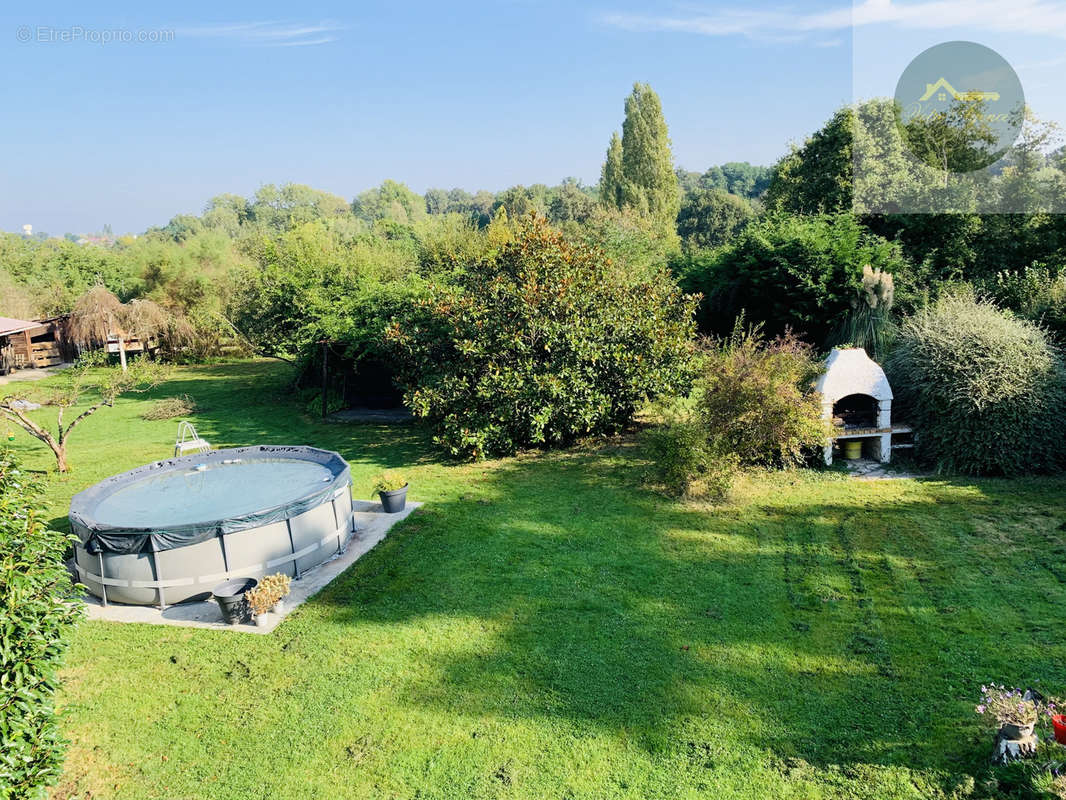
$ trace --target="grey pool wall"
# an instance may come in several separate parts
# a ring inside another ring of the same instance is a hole
[[[308,447],[257,446],[222,450],[156,462],[112,477],[82,492],[72,500],[70,517],[73,532],[78,536],[74,560],[81,584],[104,602],[164,606],[209,596],[213,587],[229,578],[254,577],[280,572],[295,578],[343,551],[354,530],[350,472],[347,463],[336,453]],[[188,470],[199,465],[280,459],[306,460],[328,468],[333,478],[318,490],[242,516],[162,529],[126,529],[109,526],[93,518],[92,511],[104,497],[130,484],[168,470]]]

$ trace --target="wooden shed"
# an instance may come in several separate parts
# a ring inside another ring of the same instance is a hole
[[[59,326],[55,320],[39,320],[31,321],[0,317],[0,375],[22,368],[38,368],[59,365],[63,360],[63,353],[61,349],[62,337]]]

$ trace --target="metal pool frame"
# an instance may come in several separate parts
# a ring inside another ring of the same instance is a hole
[[[227,449],[159,461],[104,480],[72,498],[70,512],[71,527],[78,540],[75,546],[75,566],[80,582],[106,605],[110,602],[165,607],[188,600],[207,598],[215,585],[234,577],[256,577],[279,571],[295,578],[343,551],[355,530],[349,466],[338,453],[304,446],[257,446]],[[317,463],[331,471],[332,479],[321,488],[272,507],[237,517],[204,521],[167,528],[126,528],[110,526],[95,519],[93,513],[101,501],[113,492],[151,475],[206,465],[258,460],[292,459]]]

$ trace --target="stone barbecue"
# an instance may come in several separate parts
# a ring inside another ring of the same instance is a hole
[[[825,447],[825,460],[828,465],[832,463],[836,446],[845,442],[858,442],[865,454],[881,462],[890,462],[893,448],[913,446],[908,442],[893,440],[894,435],[901,439],[911,434],[911,428],[901,425],[892,426],[893,392],[882,368],[870,358],[863,348],[833,348],[825,363],[825,371],[814,386],[822,398],[823,418],[832,423],[834,431]]]

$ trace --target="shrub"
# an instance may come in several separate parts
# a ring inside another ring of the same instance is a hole
[[[653,464],[652,482],[657,483],[669,494],[688,498],[721,501],[728,496],[737,473],[738,461],[735,454],[722,452],[717,449],[707,431],[698,421],[691,419],[673,419],[644,433],[646,451]]]
[[[473,458],[510,454],[525,446],[564,446],[582,436],[616,432],[632,420],[635,410],[649,398],[685,389],[691,375],[694,298],[686,296],[663,274],[657,280],[635,281],[621,277],[600,250],[572,244],[533,215],[518,226],[515,238],[491,258],[471,265],[456,286],[436,284],[429,297],[388,327],[385,334],[397,353],[407,405],[436,426],[437,441],[455,455]]]
[[[856,298],[864,295],[864,269],[895,276],[897,290],[907,267],[898,246],[866,230],[849,214],[804,217],[771,216],[751,224],[727,246],[718,250],[690,253],[675,264],[684,290],[704,293],[699,319],[701,330],[709,334],[728,335],[738,317],[743,316],[756,323],[762,323],[767,334],[776,335],[791,329],[817,345],[839,343],[842,328],[852,314]]]
[[[65,748],[56,722],[54,695],[57,685],[57,671],[67,637],[80,612],[78,594],[62,561],[71,537],[48,529],[36,489],[21,473],[9,452],[0,450],[0,675],[4,676],[0,684],[0,798],[35,798],[59,776]]]
[[[1066,449],[1061,432],[1061,414],[1066,405],[1066,373],[1061,356],[1044,330],[962,290],[946,296],[904,320],[885,366],[896,396],[897,418],[909,416],[918,433],[916,455],[944,472],[983,475],[1007,475],[1060,470],[1066,463]]]
[[[189,416],[198,413],[200,410],[196,402],[186,393],[175,397],[165,398],[156,402],[147,410],[141,414],[141,418],[148,421],[163,420]]]
[[[1006,270],[998,273],[993,278],[982,285],[1000,305],[1014,311],[1020,316],[1043,325],[1053,332],[1060,342],[1066,341],[1066,271],[1035,263],[1023,270],[1015,271]]]
[[[704,355],[701,374],[689,404],[678,403],[664,412],[666,422],[645,433],[645,448],[654,465],[653,480],[673,495],[721,500],[727,496],[740,466],[790,467],[804,462],[809,451],[824,444],[828,434],[813,383],[822,368],[812,349],[791,334],[767,342],[758,327],[745,330],[741,319],[729,338],[715,342]]]
[[[821,412],[820,398],[813,390],[813,383],[823,367],[813,348],[789,333],[768,342],[758,326],[745,330],[740,320],[729,338],[717,342],[707,355],[698,387],[698,414],[702,425],[716,441],[719,450],[734,453],[742,465],[788,467],[803,464],[809,450],[824,445],[828,433]]]

